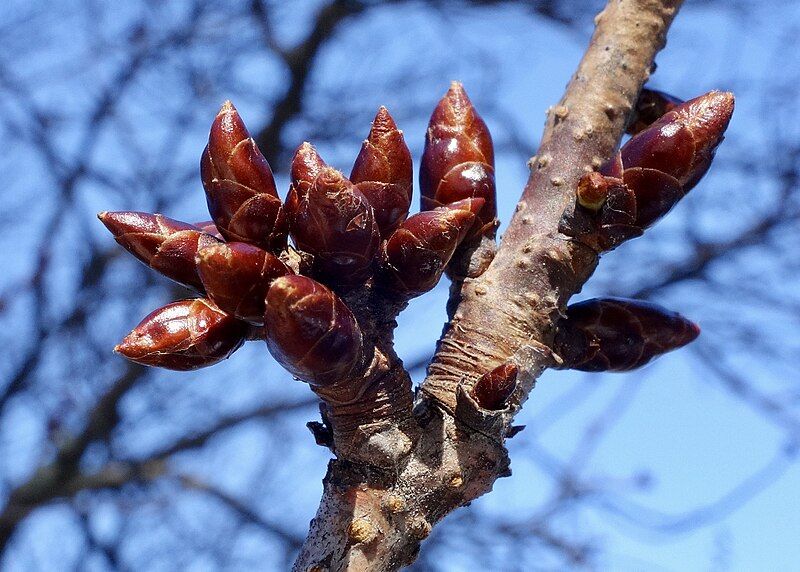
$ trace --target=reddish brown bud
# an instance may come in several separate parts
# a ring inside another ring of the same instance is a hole
[[[311,145],[305,144],[296,153],[292,168],[292,186],[285,206],[291,217],[291,233],[298,248],[313,255],[313,269],[315,274],[333,283],[344,285],[353,285],[364,282],[369,276],[372,263],[379,246],[379,232],[372,209],[364,195],[338,171],[324,165]]]
[[[236,109],[230,101],[225,101],[211,126],[208,145],[208,157],[214,178],[231,180],[249,188],[260,194],[265,193],[275,197],[278,196],[271,168],[255,143]]]
[[[130,360],[144,365],[176,370],[192,370],[212,365],[230,356],[244,341],[246,325],[220,310],[207,299],[192,299],[171,303],[152,312],[114,349]]]
[[[219,240],[190,224],[174,220],[160,214],[126,211],[122,212],[102,212],[97,216],[112,233],[116,241],[141,261],[174,281],[190,286],[202,291],[203,287],[196,268],[195,257],[199,249],[219,243]]]
[[[715,150],[722,140],[734,109],[734,98],[731,93],[713,91],[674,107],[648,128],[635,136],[621,149],[621,160],[625,169],[636,167],[653,169],[675,178],[685,194],[697,183],[707,170],[713,158]]]
[[[643,88],[636,103],[631,119],[626,130],[629,134],[633,135],[642,131],[659,119],[665,114],[685,102],[678,98],[661,91]]]
[[[386,108],[381,106],[374,120],[368,137],[364,142],[351,172],[350,179],[359,191],[364,194],[372,207],[382,236],[387,237],[407,217],[411,202],[412,192],[412,158],[403,136]]]
[[[436,285],[459,244],[465,238],[476,219],[476,215],[484,205],[484,200],[480,198],[459,201],[433,210],[421,212],[410,217],[394,232],[384,244],[382,249],[383,269],[381,276],[382,282],[389,287],[413,297],[429,290]]]
[[[274,255],[259,248],[245,243],[232,242],[215,245],[204,248],[199,251],[197,257],[198,272],[208,296],[224,311],[253,324],[262,324],[265,307],[265,296],[272,282],[279,277],[293,272]]]
[[[300,145],[296,151],[292,161],[290,174],[292,183],[290,190],[290,195],[295,194],[300,195],[293,200],[298,200],[309,192],[316,178],[322,170],[328,166],[320,156],[315,148],[309,142],[305,142]]]
[[[643,231],[664,216],[692,188],[708,169],[732,114],[734,101],[731,93],[711,92],[687,102],[676,105],[665,100],[664,104],[673,106],[661,118],[635,136],[597,173],[585,174],[579,181],[577,189],[577,204],[594,212],[595,231],[582,233],[583,240],[601,250],[611,250],[626,240],[641,235]]]
[[[347,306],[338,296],[325,286],[308,277],[293,275],[279,278],[274,281],[267,294],[265,318],[265,336],[268,347],[274,358],[293,375],[313,385],[322,386],[329,385],[349,374],[361,357],[362,343],[362,333],[354,316]]]
[[[588,371],[628,371],[644,365],[660,355],[688,344],[698,336],[700,331],[697,325],[678,314],[652,303],[618,298],[598,298],[571,305],[567,308],[567,316],[560,324],[554,345],[555,351],[565,360],[561,368]]]
[[[277,192],[271,168],[253,140],[235,108],[230,102],[225,102],[211,127],[208,144],[201,159],[201,176],[206,193],[209,210],[219,230],[227,240],[247,242],[264,248],[277,250],[286,246],[287,224]]]
[[[475,110],[461,84],[453,81],[449,90],[436,107],[430,119],[420,170],[421,208],[427,210],[467,198],[484,198],[485,204],[479,216],[480,225],[476,225],[475,233],[493,234],[495,229],[496,207],[496,195],[494,175],[494,158],[491,136],[484,122]]]
[[[471,396],[480,407],[490,410],[500,410],[505,408],[507,400],[513,393],[516,387],[516,381],[518,373],[518,367],[514,364],[503,364],[488,372],[478,379],[471,392]]]

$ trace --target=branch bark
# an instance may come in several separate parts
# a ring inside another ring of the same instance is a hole
[[[599,166],[616,148],[642,85],[648,78],[655,54],[663,47],[667,30],[682,0],[611,0],[596,20],[596,29],[586,53],[560,104],[551,109],[539,152],[530,161],[531,174],[501,246],[488,270],[477,279],[467,280],[456,295],[459,299],[423,384],[412,416],[348,429],[346,443],[336,442],[338,457],[329,464],[322,501],[294,570],[395,570],[412,562],[431,527],[448,513],[491,490],[495,479],[510,474],[508,455],[503,445],[512,421],[541,372],[559,359],[550,351],[553,326],[571,296],[579,290],[597,266],[597,252],[558,232],[562,216],[573,211],[577,181],[582,174]],[[511,359],[520,367],[520,383],[508,409],[493,414],[479,408],[467,393],[479,376]],[[398,384],[406,384],[405,374],[389,367],[381,382],[396,374]],[[373,453],[383,451],[383,459]]]

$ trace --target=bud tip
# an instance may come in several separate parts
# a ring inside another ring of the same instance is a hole
[[[377,134],[388,133],[397,130],[397,126],[394,120],[388,110],[385,106],[380,106],[373,120],[371,128],[370,135]]]
[[[231,100],[225,100],[221,107],[219,113],[218,111],[218,116],[237,111]]]

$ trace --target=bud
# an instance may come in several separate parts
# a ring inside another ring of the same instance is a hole
[[[578,205],[595,213],[596,232],[582,238],[601,250],[611,250],[626,240],[642,235],[643,231],[668,213],[674,206],[699,180],[708,169],[733,111],[733,97],[731,93],[711,92],[705,95],[672,107],[666,114],[628,141],[617,154],[596,173],[584,174],[579,181],[576,192]]]
[[[290,200],[298,201],[303,197],[308,194],[316,178],[322,170],[328,166],[320,156],[315,148],[309,142],[305,142],[300,145],[296,151],[292,161],[290,174],[292,182],[287,200],[287,204]]]
[[[305,144],[296,153],[292,167],[292,184],[286,206],[291,218],[291,233],[298,248],[313,255],[313,269],[315,274],[333,283],[345,285],[354,285],[364,282],[370,275],[372,263],[379,246],[380,236],[373,212],[366,198],[338,170],[325,166],[311,145]]]
[[[268,194],[277,198],[278,196],[271,168],[255,143],[236,109],[230,101],[225,101],[211,126],[208,145],[208,158],[213,178],[231,180],[251,189],[258,194]]]
[[[364,195],[373,208],[376,221],[384,238],[392,233],[407,216],[410,207],[412,194],[412,158],[403,136],[386,108],[381,106],[374,120],[368,138],[364,142],[351,172],[350,180]]]
[[[685,102],[678,98],[661,91],[644,88],[641,91],[633,112],[631,119],[626,129],[627,133],[634,135],[642,131],[659,119],[665,114]]]
[[[554,348],[564,361],[560,368],[588,371],[628,371],[641,367],[660,355],[688,344],[698,336],[700,331],[697,325],[678,314],[652,303],[618,298],[597,298],[571,305],[567,309],[566,318],[560,322],[554,344]]]
[[[174,281],[203,291],[203,286],[196,269],[195,257],[198,250],[221,241],[189,224],[174,220],[162,215],[128,211],[121,212],[100,212],[98,217],[114,236],[117,242],[142,262]]]
[[[268,291],[264,321],[266,342],[272,355],[281,365],[298,378],[316,386],[330,385],[348,375],[360,359],[363,341],[361,331],[355,317],[345,303],[330,289],[310,278],[292,274],[276,279]]]
[[[735,107],[732,93],[713,91],[676,106],[670,110],[648,128],[635,136],[621,149],[621,160],[625,170],[636,167],[656,170],[675,178],[685,194],[699,181],[709,167],[717,147],[721,142]]]
[[[592,172],[583,175],[578,182],[577,193],[577,201],[583,207],[593,211],[598,211],[604,205],[609,193],[609,187],[611,179],[597,172]]]
[[[209,366],[227,358],[243,344],[246,327],[244,323],[223,312],[208,300],[200,298],[174,302],[151,312],[114,350],[132,361],[144,365],[176,370],[191,370]]]
[[[276,278],[293,273],[290,269],[274,255],[257,247],[245,243],[233,242],[214,245],[201,249],[197,256],[197,264],[198,272],[207,294],[221,310],[247,322],[257,325],[262,325],[265,307],[265,296],[271,284]]]
[[[470,394],[477,404],[484,409],[493,410],[500,410],[505,408],[507,400],[513,393],[516,387],[516,381],[518,373],[518,367],[513,364],[503,364],[481,376],[473,387]]]
[[[382,247],[383,272],[380,277],[383,283],[393,289],[411,296],[419,295],[433,288],[437,283],[458,246],[468,234],[484,204],[484,200],[480,198],[459,201],[433,210],[421,212],[410,217],[389,237]]]
[[[421,208],[427,210],[468,198],[484,198],[485,204],[478,216],[479,222],[474,230],[474,234],[494,234],[496,223],[496,195],[494,175],[494,157],[491,136],[483,120],[477,113],[460,83],[453,81],[449,90],[436,107],[430,119],[420,170]]]
[[[201,158],[201,176],[206,193],[209,211],[221,233],[227,240],[251,243],[266,249],[279,250],[286,245],[287,224],[276,188],[271,168],[253,140],[234,106],[228,101],[222,107],[211,128],[208,145]]]

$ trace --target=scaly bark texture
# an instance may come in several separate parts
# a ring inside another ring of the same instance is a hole
[[[585,173],[599,167],[615,150],[643,83],[648,79],[655,54],[664,44],[666,32],[682,1],[678,0],[611,0],[596,20],[596,30],[583,59],[559,105],[551,109],[539,153],[530,160],[531,174],[501,246],[487,271],[455,290],[452,318],[443,335],[411,415],[406,398],[392,406],[391,399],[381,400],[388,410],[361,423],[355,414],[346,428],[334,421],[336,458],[330,462],[320,506],[295,566],[295,571],[395,570],[414,561],[420,544],[441,517],[489,491],[498,477],[509,475],[509,461],[503,442],[515,413],[527,397],[539,373],[558,362],[550,349],[554,327],[570,297],[579,290],[597,265],[597,251],[559,232],[562,217],[573,212],[578,179]],[[392,392],[404,398],[409,379],[391,349],[391,339],[378,339],[371,373],[376,381],[364,393],[343,406],[358,411],[358,402],[374,402],[376,394]],[[512,359],[519,369],[516,389],[505,409],[494,412],[478,408],[469,393],[477,378]],[[356,314],[384,315],[391,321],[396,309],[383,310],[373,295],[346,300]],[[328,414],[337,417],[334,404]]]

